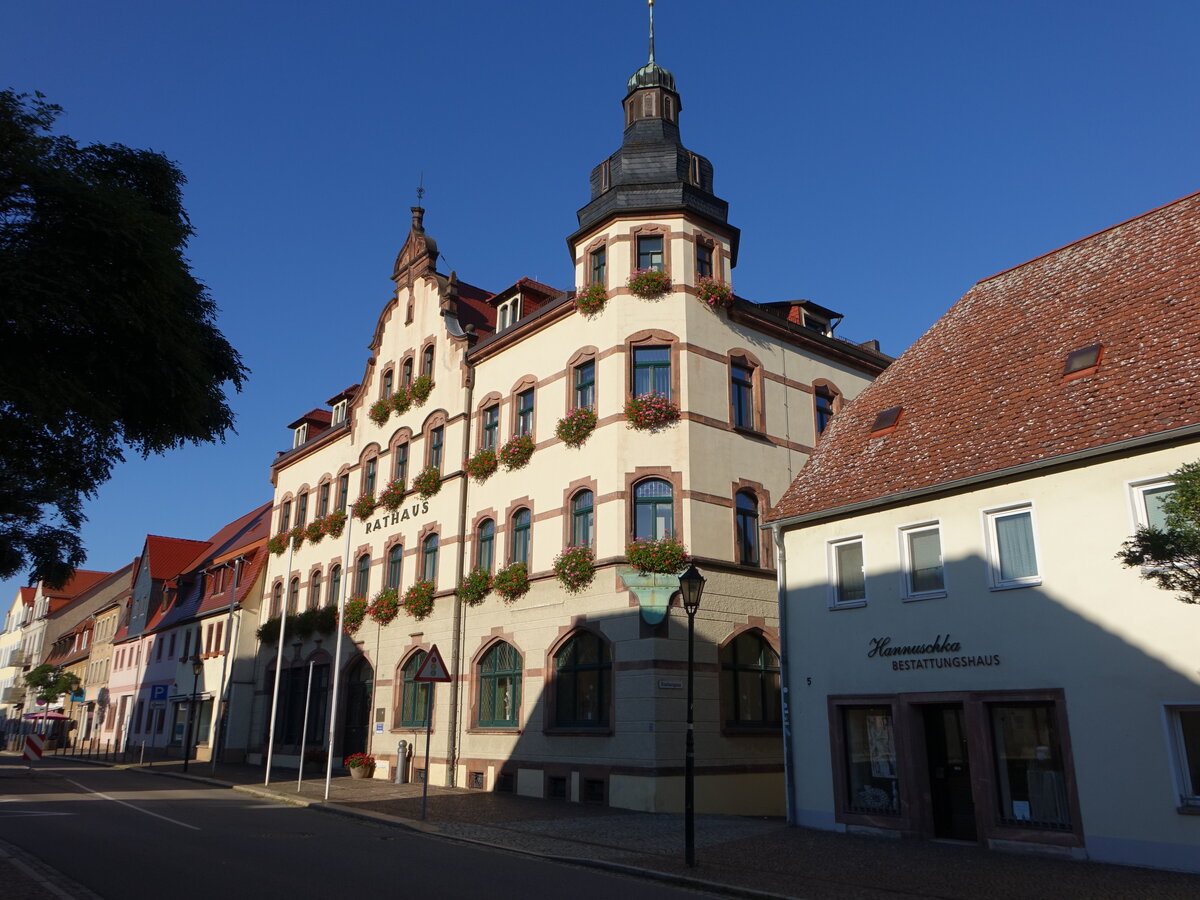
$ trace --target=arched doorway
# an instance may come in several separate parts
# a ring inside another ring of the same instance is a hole
[[[366,752],[368,742],[371,712],[372,689],[374,676],[373,668],[365,657],[361,657],[348,671],[346,676],[345,717],[342,735],[342,757],[359,752]]]

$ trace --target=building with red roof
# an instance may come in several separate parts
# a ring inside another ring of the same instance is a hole
[[[1200,870],[1200,676],[1196,656],[1197,612],[1123,566],[1114,556],[1139,525],[1160,524],[1159,504],[1172,488],[1170,474],[1200,455],[1200,194],[1193,194],[979,282],[858,398],[835,416],[803,469],[768,517],[781,556],[780,603],[789,704],[788,801],[793,822],[827,829],[861,829],[1054,852],[1112,862]]]

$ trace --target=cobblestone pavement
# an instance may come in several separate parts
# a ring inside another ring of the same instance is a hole
[[[1200,898],[1200,876],[990,850],[971,844],[878,838],[789,827],[779,819],[701,815],[696,820],[696,868],[683,864],[683,817],[677,814],[653,814],[430,785],[426,821],[421,821],[421,786],[335,776],[326,802],[323,772],[305,780],[297,792],[296,770],[276,769],[268,787],[261,767],[222,765],[192,763],[186,777],[177,761],[153,766],[161,774],[211,781],[255,794],[419,830],[455,840],[470,840],[516,851],[603,866],[636,869],[649,876],[696,881],[738,896],[762,894],[806,900],[906,900],[911,897],[944,900],[1007,900],[1011,898],[1193,900]]]

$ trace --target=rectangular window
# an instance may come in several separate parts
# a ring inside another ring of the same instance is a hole
[[[1191,807],[1200,808],[1200,706],[1194,707],[1174,708],[1168,709],[1177,768],[1181,807]]]
[[[332,425],[336,426],[342,423],[346,420],[348,405],[348,401],[342,400],[335,404],[332,409]]]
[[[753,378],[753,372],[749,367],[733,363],[730,368],[731,378],[730,384],[733,425],[740,428],[754,429]]]
[[[168,658],[172,660],[175,656],[176,644],[176,634],[171,632],[168,651]]]
[[[444,429],[441,425],[432,429],[430,433],[429,459],[428,464],[434,468],[441,469],[443,453],[444,433]]]
[[[866,604],[865,578],[863,544],[861,537],[830,543],[829,548],[830,557],[829,562],[831,573],[831,607],[857,606]]]
[[[278,531],[281,533],[289,530],[290,526],[291,505],[291,501],[284,501],[280,508],[280,514]]]
[[[498,445],[499,421],[500,412],[498,404],[487,407],[483,413],[482,438],[482,449],[496,449]]]
[[[409,461],[409,445],[407,441],[396,446],[395,454],[393,478],[407,484],[407,480]]]
[[[706,277],[711,278],[713,275],[713,252],[711,247],[701,244],[697,244],[696,249],[696,270],[697,278]]]
[[[598,284],[602,286],[606,285],[606,249],[602,247],[590,253],[591,271],[591,284]]]
[[[297,498],[296,513],[296,526],[305,526],[307,518],[307,501],[308,497],[307,493],[300,493]]]
[[[595,407],[595,362],[590,360],[575,367],[574,372],[573,400],[575,408]]]
[[[652,236],[641,236],[637,238],[638,263],[637,268],[641,270],[663,270],[664,266],[663,247],[663,238],[660,234]]]
[[[998,816],[1002,824],[1021,827],[1070,831],[1071,826],[1062,753],[1060,747],[1054,703],[991,704],[990,714],[995,754],[998,801]]]
[[[1174,483],[1160,479],[1155,481],[1137,483],[1132,486],[1135,521],[1138,526],[1156,528],[1161,530],[1166,528],[1166,518],[1162,508],[1163,503],[1174,491]]]
[[[871,815],[898,815],[900,811],[897,767],[892,710],[887,706],[842,708],[845,757],[845,806],[847,812]]]
[[[903,562],[903,598],[908,599],[922,599],[946,595],[939,526],[935,523],[908,527],[901,529],[901,554]]]
[[[671,372],[670,349],[666,347],[638,347],[633,350],[633,395],[638,396],[653,392],[669,397],[671,396]]]
[[[375,490],[377,477],[377,460],[374,457],[366,462],[363,484],[363,492],[366,494],[373,494]]]
[[[1008,589],[1040,584],[1040,578],[1035,544],[1031,504],[1025,504],[998,510],[985,511],[987,530],[986,536],[992,590]]]
[[[346,511],[348,503],[349,483],[349,474],[343,474],[339,479],[338,486],[337,509],[340,511]]]
[[[517,394],[517,419],[515,432],[519,435],[531,435],[533,431],[534,415],[534,391],[532,388]]]
[[[319,486],[318,497],[317,516],[323,518],[329,513],[330,486],[327,481]]]

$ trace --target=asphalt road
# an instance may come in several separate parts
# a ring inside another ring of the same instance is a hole
[[[522,898],[565,895],[575,900],[694,897],[706,895],[666,884],[457,843],[405,830],[259,799],[231,790],[133,771],[104,769],[48,759],[32,777],[20,766],[0,764],[0,839],[16,846],[108,900],[233,900],[237,898],[342,898],[353,894],[438,900],[442,898]]]

